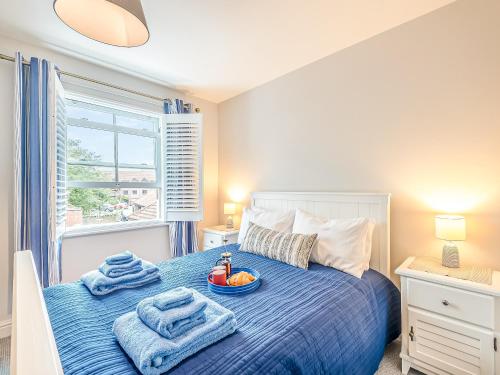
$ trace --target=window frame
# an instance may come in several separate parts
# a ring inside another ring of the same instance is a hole
[[[148,112],[130,107],[121,106],[109,101],[109,102],[69,92],[65,94],[66,99],[81,101],[92,105],[96,105],[113,108],[116,110],[157,118],[158,120],[158,128],[156,131],[140,130],[118,125],[116,125],[116,119],[113,115],[113,125],[86,120],[80,120],[67,118],[67,127],[72,126],[80,127],[90,129],[106,131],[113,133],[114,139],[114,162],[80,161],[67,161],[67,166],[74,165],[104,167],[114,168],[115,172],[115,181],[111,182],[85,182],[67,181],[67,188],[107,188],[114,189],[131,188],[162,189],[161,144],[161,130],[163,119],[162,113]],[[153,168],[136,164],[118,163],[118,134],[124,134],[145,137],[155,139],[155,167]],[[139,181],[119,182],[119,168],[140,169],[147,169],[154,170],[156,174],[156,182],[152,183]],[[108,113],[116,114],[111,109]]]
[[[73,126],[89,129],[108,131],[112,133],[114,138],[114,162],[84,161],[66,161],[67,168],[72,165],[114,168],[115,176],[115,181],[110,182],[98,181],[73,181],[67,180],[67,189],[78,188],[101,189],[99,188],[115,189],[158,189],[158,217],[153,219],[146,219],[127,222],[121,222],[101,224],[89,224],[65,229],[65,237],[126,230],[130,230],[153,226],[167,225],[164,221],[163,199],[162,148],[161,130],[164,122],[163,113],[145,110],[129,105],[124,105],[111,100],[105,100],[69,91],[65,91],[65,100],[75,100],[89,104],[89,106],[96,105],[104,107],[113,115],[113,125],[86,120],[72,119],[67,115],[66,128]],[[155,166],[151,167],[137,164],[118,163],[118,134],[125,134],[150,138],[155,140],[154,160]],[[158,119],[158,127],[153,130],[136,129],[116,124],[116,111],[121,111],[151,117]],[[129,181],[119,182],[119,168],[147,170],[155,170],[156,182]]]

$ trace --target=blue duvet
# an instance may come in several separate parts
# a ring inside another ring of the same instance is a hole
[[[223,296],[208,292],[206,284],[206,275],[222,252],[221,248],[168,261],[159,264],[162,281],[134,289],[121,290],[105,296],[93,296],[81,282],[60,285],[44,289],[44,294],[57,345],[65,374],[137,374],[137,369],[118,344],[111,330],[114,320],[121,315],[134,310],[140,300],[178,286],[187,286],[195,289],[234,312],[238,323],[237,332],[185,360],[171,370],[169,374],[372,374],[377,370],[387,344],[400,334],[400,293],[392,283],[378,272],[369,270],[359,279],[331,268],[310,263],[309,270],[303,270],[261,256],[237,251],[237,244],[226,248],[234,253],[233,260],[234,266],[255,268],[261,274],[262,284],[256,292],[243,296]]]

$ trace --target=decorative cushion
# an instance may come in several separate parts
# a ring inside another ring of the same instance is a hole
[[[313,246],[317,238],[317,234],[301,234],[280,232],[268,229],[250,222],[245,238],[240,248],[243,251],[265,256],[300,268],[307,269],[309,260]]]

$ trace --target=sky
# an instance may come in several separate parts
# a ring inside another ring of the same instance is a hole
[[[154,166],[155,156],[155,140],[152,138],[120,133],[118,135],[118,159],[119,163],[135,164],[143,164]],[[100,161],[114,163],[114,133],[108,131],[72,126],[68,126],[68,139],[81,140],[81,147],[96,154],[100,155]],[[67,116],[70,117],[109,124],[113,124],[113,114],[95,111],[84,108],[78,108],[68,104],[67,109]],[[138,129],[154,130],[158,125],[158,119],[144,116],[139,116],[133,113],[134,118],[126,117],[126,113],[122,112],[125,116],[116,116],[117,125]]]

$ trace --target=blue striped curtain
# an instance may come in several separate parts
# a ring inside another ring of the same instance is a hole
[[[190,221],[177,221],[172,223],[169,227],[170,239],[170,245],[172,257],[177,257],[185,255],[196,252],[198,250],[197,233],[196,234],[197,229],[196,222]]]
[[[48,154],[48,140],[50,132],[49,128],[51,122],[49,117],[51,98],[54,92],[52,75],[55,74],[55,69],[48,61],[35,58],[31,59],[29,65],[23,64],[23,57],[17,52],[15,64],[15,160],[15,224],[15,251],[28,250],[32,251],[40,282],[43,287],[58,283],[60,279],[59,254],[61,242],[54,238],[50,227],[52,221],[50,217],[51,212],[50,203],[51,188],[49,178],[52,156]]]
[[[177,257],[189,254],[198,251],[197,228],[196,222],[192,221],[175,221],[169,227],[171,257]],[[177,113],[189,113],[189,109],[186,109],[182,100],[178,99],[173,100],[167,99],[164,102],[164,113],[168,114]]]

